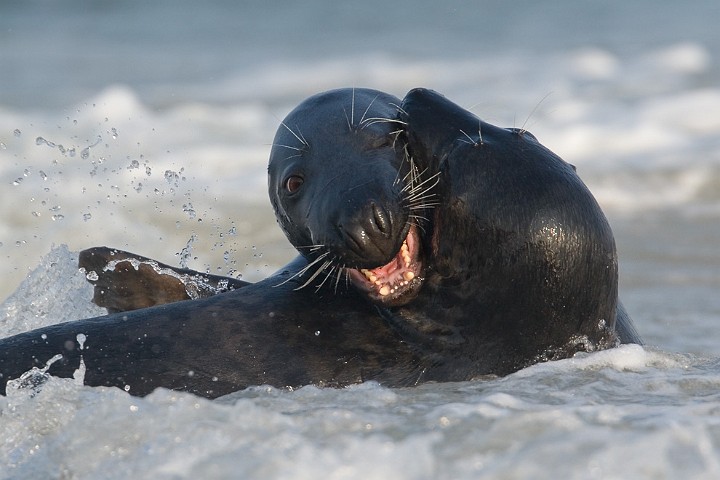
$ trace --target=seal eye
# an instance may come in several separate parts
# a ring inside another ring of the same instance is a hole
[[[291,194],[296,193],[304,183],[304,179],[297,175],[290,175],[285,181],[285,187],[287,191]]]

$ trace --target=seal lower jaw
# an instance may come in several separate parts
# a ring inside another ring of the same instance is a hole
[[[387,264],[371,269],[358,269],[346,268],[348,276],[355,287],[367,295],[370,300],[384,306],[401,306],[414,299],[423,283],[422,270],[422,263],[420,259],[421,242],[416,226],[411,226],[405,239],[399,251]]]

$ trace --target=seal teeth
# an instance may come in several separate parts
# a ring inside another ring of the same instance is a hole
[[[408,244],[407,246],[407,241],[405,240],[402,245],[400,251],[400,253],[403,259],[406,268],[410,266],[411,259]]]
[[[398,257],[397,263],[390,263],[384,267],[380,267],[374,270],[365,268],[359,269],[366,279],[376,287],[376,291],[379,295],[384,297],[397,292],[401,291],[402,287],[407,286],[414,279],[416,275],[413,271],[409,270],[412,260],[409,247],[406,240],[402,243]],[[404,269],[398,264],[404,262]],[[388,273],[388,268],[393,271]],[[402,261],[398,260],[402,257]]]
[[[373,274],[372,271],[371,271],[367,269],[361,269],[361,271],[370,282],[375,283],[376,283],[377,279],[376,275]]]

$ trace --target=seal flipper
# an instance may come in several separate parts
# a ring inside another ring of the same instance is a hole
[[[136,254],[106,247],[96,247],[80,252],[78,266],[87,272],[88,281],[94,285],[93,303],[105,308],[111,313],[127,311],[180,301],[207,297],[249,285],[249,283],[238,279],[207,274],[187,269],[176,268]]]

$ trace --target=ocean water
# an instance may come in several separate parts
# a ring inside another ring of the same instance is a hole
[[[272,138],[281,118],[303,98],[326,89],[349,86],[377,88],[401,96],[416,85],[434,88],[493,124],[528,128],[544,144],[574,165],[597,198],[613,226],[620,256],[621,297],[647,343],[535,366],[498,380],[391,389],[372,383],[339,390],[306,387],[292,392],[259,386],[213,402],[186,394],[160,390],[141,400],[117,390],[83,387],[77,379],[52,379],[38,392],[16,389],[0,401],[0,478],[720,478],[720,63],[720,5],[713,1],[557,2],[360,2],[353,4],[319,2],[64,1],[25,0],[0,3],[0,295],[0,336],[104,312],[90,303],[91,290],[75,267],[77,251],[97,244],[118,247],[178,265],[257,280],[295,256],[276,224],[266,194],[266,164]]]

